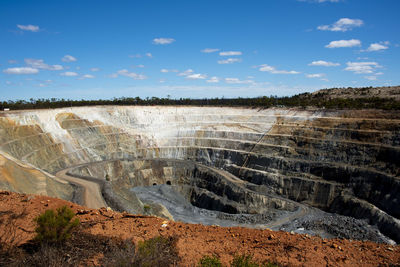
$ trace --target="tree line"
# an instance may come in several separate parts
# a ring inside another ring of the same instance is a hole
[[[139,97],[124,97],[105,100],[101,99],[95,100],[76,100],[52,98],[48,99],[40,99],[20,100],[12,101],[12,100],[0,102],[0,109],[3,110],[6,108],[13,110],[30,109],[43,109],[69,107],[105,105],[143,105],[186,106],[228,106],[232,107],[236,106],[257,107],[265,108],[276,107],[295,107],[304,108],[311,107],[331,109],[365,109],[400,110],[400,102],[392,98],[381,98],[377,97],[361,98],[328,98],[322,94],[316,94],[305,93],[297,95],[281,97],[273,96],[266,96],[251,98],[206,98],[200,99],[182,98],[178,99],[151,97],[143,99]]]

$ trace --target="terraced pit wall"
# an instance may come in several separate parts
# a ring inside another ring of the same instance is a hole
[[[113,181],[130,186],[166,183],[168,176],[194,204],[203,207],[235,213],[263,213],[271,207],[286,210],[293,210],[298,202],[328,211],[370,220],[370,224],[377,224],[383,232],[399,242],[400,238],[399,220],[400,216],[400,113],[371,110],[347,111],[236,108],[133,106],[135,107],[100,106],[43,110],[2,112],[0,116],[0,153],[13,163],[3,164],[0,179],[0,185],[4,188],[16,191],[28,191],[27,187],[17,180],[21,177],[11,164],[33,168],[35,173],[25,171],[31,185],[28,190],[38,192],[68,199],[73,195],[71,185],[63,183],[51,175],[69,167],[70,172],[105,179],[107,175]],[[100,162],[110,162],[100,168],[96,167]],[[158,167],[154,165],[154,160],[159,162]]]

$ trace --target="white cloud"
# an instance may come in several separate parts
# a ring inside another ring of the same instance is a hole
[[[19,25],[18,23],[17,27],[22,30],[26,31],[37,32],[40,30],[39,26],[33,25]]]
[[[336,32],[338,31],[345,32],[351,30],[356,27],[360,27],[364,24],[362,20],[358,19],[341,18],[341,19],[330,25],[322,25],[317,27],[317,29],[325,31],[332,31]]]
[[[178,74],[178,76],[186,76],[192,74],[194,71],[192,69],[189,69],[185,70],[185,71]]]
[[[78,60],[74,57],[70,55],[65,55],[61,60],[64,62],[74,62]]]
[[[351,71],[357,74],[370,74],[374,72],[377,68],[381,68],[381,66],[376,62],[347,62],[347,67],[344,69],[347,71]]]
[[[137,65],[136,67],[140,68],[144,68],[145,66],[142,64]]]
[[[130,58],[142,58],[144,56],[151,58],[153,57],[151,53],[145,53],[144,55],[140,54],[133,55],[129,55]]]
[[[196,80],[197,79],[206,79],[207,77],[207,75],[198,73],[194,73],[192,74],[188,75],[187,74],[186,79]]]
[[[101,70],[98,68],[92,68],[90,69],[92,72],[96,72]]]
[[[15,75],[24,74],[36,74],[40,71],[36,68],[28,67],[18,67],[14,68],[8,68],[2,71],[7,74],[17,74]]]
[[[123,69],[118,71],[117,70],[117,75],[119,75],[129,77],[136,80],[143,80],[147,79],[147,76],[144,75],[131,72],[127,71],[129,70]]]
[[[340,63],[329,62],[321,60],[317,61],[314,61],[307,65],[312,66],[322,66],[327,67],[340,66]]]
[[[289,71],[283,70],[277,70],[275,67],[265,64],[261,65],[260,66],[259,71],[272,73],[273,74],[298,74],[301,73],[293,70]]]
[[[176,72],[180,72],[178,70],[174,69],[161,69],[160,71],[163,73]]]
[[[226,83],[231,84],[254,84],[254,81],[252,80],[241,80],[237,78],[226,78],[224,79]]]
[[[153,40],[153,44],[160,45],[170,44],[176,41],[174,40],[176,39],[170,38],[154,38]]]
[[[43,62],[45,61],[41,59],[32,59],[28,58],[24,60],[26,64],[34,68],[38,69],[42,69],[56,71],[65,69],[60,65],[49,65]]]
[[[15,60],[8,60],[8,63],[11,64],[15,64],[18,62]]]
[[[198,79],[206,79],[207,77],[207,75],[198,73],[193,73],[195,72],[191,69],[188,69],[182,72],[177,74],[179,76],[185,76],[187,80],[188,79],[193,79],[191,80]],[[172,71],[170,70],[166,70],[169,72],[171,72]],[[174,72],[176,72],[176,70],[171,70]]]
[[[51,80],[46,80],[44,81],[39,81],[41,82],[37,85],[40,87],[46,87],[50,85],[53,81]]]
[[[63,72],[65,73],[61,73],[60,75],[68,77],[73,77],[78,76],[78,73],[74,72]]]
[[[359,46],[361,45],[361,41],[356,39],[352,39],[350,40],[343,40],[333,41],[329,43],[329,44],[324,47],[328,48],[339,48],[350,47]]]
[[[376,51],[385,50],[389,48],[388,46],[389,42],[384,42],[382,43],[374,43],[370,44],[370,45],[366,51],[371,52]]]
[[[309,78],[322,78],[326,75],[322,73],[318,73],[316,74],[306,74],[306,77]]]
[[[203,53],[212,53],[217,52],[221,49],[208,48],[206,48],[200,51]]]
[[[218,77],[214,76],[212,77],[208,80],[205,82],[212,83],[219,83],[220,79]]]
[[[220,52],[219,55],[222,56],[238,56],[242,55],[242,52],[240,51],[222,51],[224,52]]]
[[[219,63],[217,64],[232,64],[237,62],[241,62],[242,60],[239,58],[228,58],[228,59],[216,61]]]
[[[377,76],[364,76],[365,79],[372,81],[376,81],[377,80]]]
[[[84,74],[86,75],[82,75],[82,79],[91,79],[95,78],[95,76],[90,74]]]

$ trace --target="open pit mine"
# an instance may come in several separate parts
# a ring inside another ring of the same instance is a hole
[[[96,106],[44,110],[0,112],[0,189],[12,191],[53,196],[95,208],[109,206],[113,209],[132,213],[151,214],[179,221],[212,225],[266,228],[319,235],[323,237],[337,237],[384,242],[400,242],[400,113],[371,110],[334,111],[311,109],[306,110],[278,108],[266,109],[247,108],[163,106]]]

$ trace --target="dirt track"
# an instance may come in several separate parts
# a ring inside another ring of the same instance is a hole
[[[82,179],[67,175],[67,173],[70,169],[70,168],[62,170],[56,173],[56,176],[62,179],[70,182],[84,188],[83,198],[84,202],[84,206],[88,207],[89,208],[97,209],[103,207],[107,207],[107,205],[104,200],[101,194],[100,187],[97,183]]]

